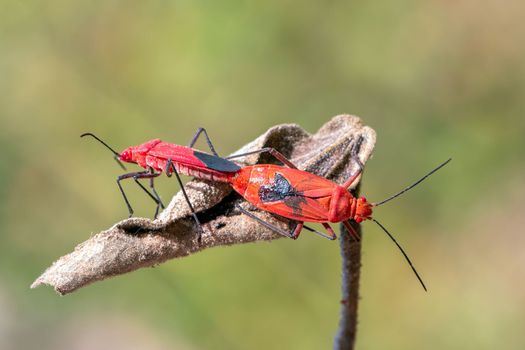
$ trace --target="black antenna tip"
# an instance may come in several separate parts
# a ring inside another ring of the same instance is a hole
[[[444,162],[439,165],[414,183],[407,187],[401,191],[391,196],[386,199],[379,202],[374,203],[370,203],[374,206],[379,206],[388,202],[398,197],[404,193],[408,191],[422,182],[427,178],[440,169],[450,162],[452,159],[451,157]]]
[[[373,218],[371,220],[375,222],[387,235],[398,248],[399,250],[402,254],[420,283],[425,292],[429,292],[428,291],[425,284],[416,269],[412,262],[404,250],[394,237],[380,222]]]
[[[98,141],[111,151],[116,157],[120,157],[120,153],[117,152],[106,143],[94,134],[89,132],[88,132],[80,135],[81,138],[85,136],[90,136],[97,140]]]

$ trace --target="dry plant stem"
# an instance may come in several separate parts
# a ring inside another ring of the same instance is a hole
[[[278,239],[282,237],[239,212],[234,205],[240,205],[266,221],[282,229],[288,230],[293,226],[289,220],[257,210],[232,191],[228,184],[193,180],[185,185],[187,193],[198,215],[204,230],[201,244],[197,240],[199,229],[195,224],[181,192],[177,193],[167,207],[156,220],[141,218],[130,218],[117,223],[110,228],[94,235],[76,247],[73,252],[58,259],[32,284],[32,288],[45,284],[51,285],[59,294],[67,294],[94,282],[125,273],[144,267],[150,267],[170,259],[184,257],[212,247]],[[242,148],[237,153],[271,147],[277,149],[294,162],[299,168],[341,183],[357,170],[358,166],[351,159],[352,149],[357,150],[357,154],[364,165],[372,153],[375,142],[375,131],[363,125],[358,117],[347,115],[340,115],[333,118],[312,135],[295,124],[284,124],[273,127],[255,140]],[[357,306],[357,279],[359,275],[359,254],[349,254],[344,264],[351,268],[342,275],[348,281],[343,283],[352,290],[344,292],[344,301]],[[244,164],[263,163],[277,163],[272,157],[266,154],[260,155],[255,154],[239,160]],[[354,324],[349,334],[355,335],[355,307],[354,310]],[[342,242],[349,241],[343,233]],[[351,250],[360,248],[357,243],[356,247],[350,246]],[[322,241],[325,245],[331,242]]]
[[[339,324],[339,328],[334,341],[334,350],[341,350],[354,349],[357,326],[357,312],[359,296],[359,282],[361,262],[361,242],[355,242],[350,236],[344,225],[340,224],[340,248],[342,260],[342,289],[341,312]],[[352,225],[357,233],[361,234],[360,226],[352,222]]]

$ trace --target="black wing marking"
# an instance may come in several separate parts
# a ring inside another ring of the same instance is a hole
[[[273,182],[269,184],[261,186],[259,190],[259,196],[262,202],[269,202],[282,201],[287,197],[295,194],[295,190],[293,188],[284,176],[276,172]]]
[[[307,202],[302,193],[295,190],[284,176],[276,172],[273,183],[261,186],[259,190],[259,197],[263,203],[283,201],[285,205],[293,209],[294,214],[300,215],[302,213],[301,204],[306,204]]]
[[[194,155],[205,164],[207,168],[214,170],[226,172],[235,172],[241,169],[241,167],[231,161],[225,159],[220,157],[198,151],[193,151]]]

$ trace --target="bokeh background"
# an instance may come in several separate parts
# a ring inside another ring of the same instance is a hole
[[[69,296],[59,297],[47,286],[31,291],[28,286],[52,261],[98,231],[125,217],[127,212],[114,181],[120,171],[107,151],[94,142],[78,139],[81,132],[94,131],[118,149],[156,137],[185,145],[199,126],[206,127],[222,155],[231,152],[277,123],[297,123],[313,132],[334,115],[344,113],[357,114],[379,134],[375,154],[366,169],[361,192],[376,201],[394,193],[451,155],[453,162],[414,191],[376,211],[376,215],[404,245],[431,289],[424,293],[397,250],[373,223],[364,224],[363,260],[357,349],[525,349],[525,185],[524,181],[525,5],[520,0],[398,1],[128,1],[0,1],[0,349],[330,349],[338,321],[340,290],[339,245],[305,233],[300,240],[220,248],[92,285]],[[127,189],[138,216],[153,216],[153,205],[132,183]],[[161,194],[166,201],[179,188],[171,178],[158,181]]]

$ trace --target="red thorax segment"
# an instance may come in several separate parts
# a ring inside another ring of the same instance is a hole
[[[352,201],[356,199],[343,187],[339,186],[334,186],[331,197],[329,210],[328,221],[334,223],[343,221],[351,218],[352,214],[350,210]]]

